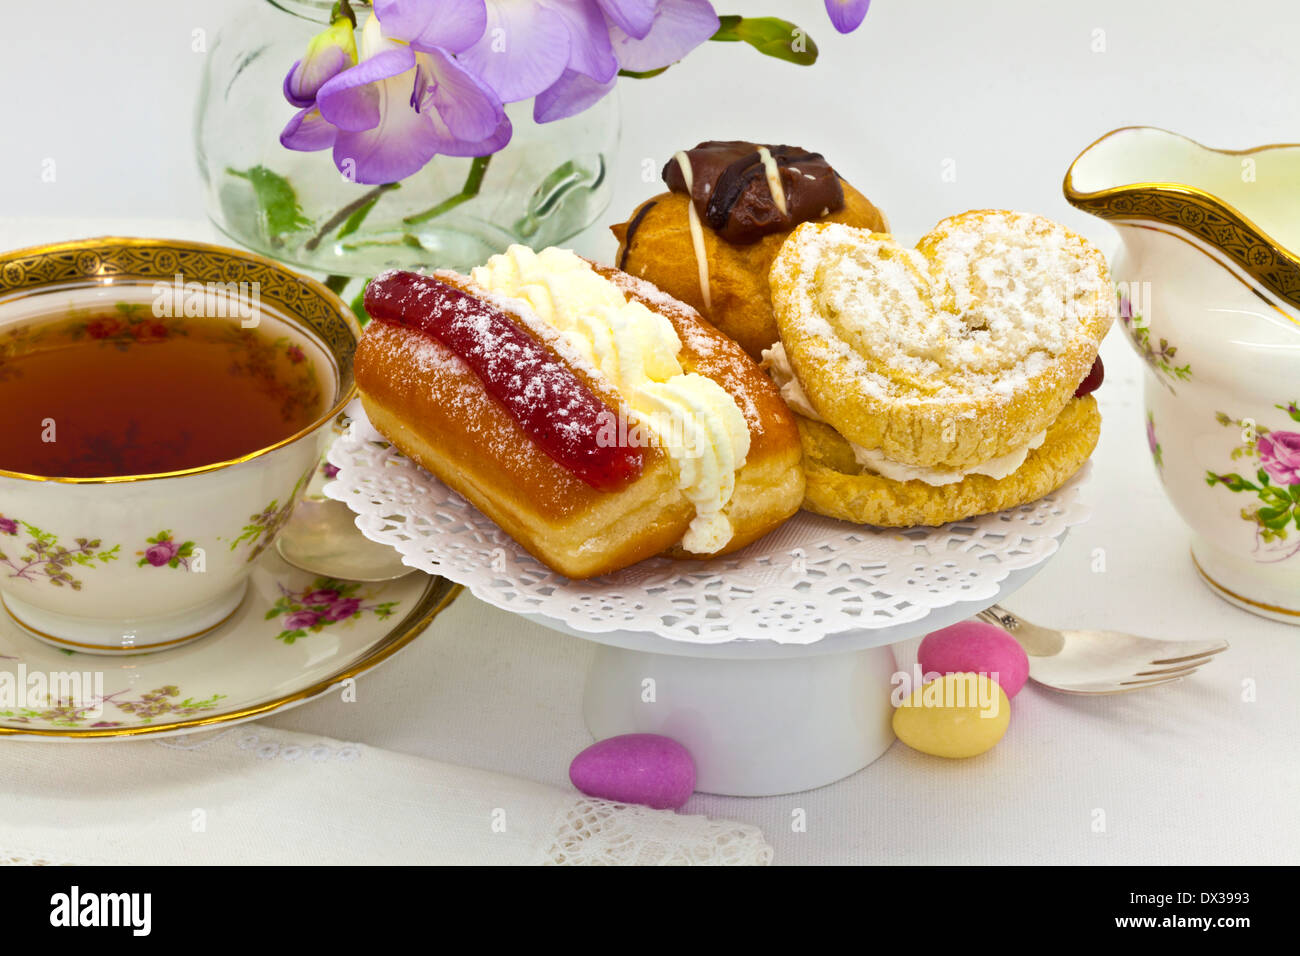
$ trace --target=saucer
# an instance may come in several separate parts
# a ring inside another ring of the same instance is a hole
[[[393,581],[371,584],[326,578],[291,567],[272,549],[263,554],[249,580],[246,596],[229,620],[203,638],[177,648],[128,657],[95,655],[48,646],[28,634],[8,615],[0,612],[0,737],[96,739],[145,735],[177,735],[254,719],[310,701],[389,658],[412,641],[454,600],[462,588],[442,578],[416,573]]]

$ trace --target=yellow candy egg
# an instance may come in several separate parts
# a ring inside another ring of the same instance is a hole
[[[892,721],[893,729],[898,738],[913,749],[932,755],[950,758],[964,758],[978,755],[992,748],[1004,735],[1010,720],[1010,702],[1000,686],[985,675],[973,673],[951,673],[927,682],[894,710]]]

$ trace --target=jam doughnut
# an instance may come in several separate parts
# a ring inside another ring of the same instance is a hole
[[[470,501],[544,564],[573,579],[608,573],[656,554],[702,558],[737,550],[779,525],[799,508],[804,488],[798,430],[772,382],[742,350],[687,307],[642,280],[587,261],[566,250],[513,247],[465,276],[443,271],[429,275],[394,271],[377,277],[367,288],[365,306],[372,319],[359,345],[355,363],[358,388],[370,422],[398,448]]]

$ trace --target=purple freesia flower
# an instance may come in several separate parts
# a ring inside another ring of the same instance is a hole
[[[840,33],[845,34],[852,32],[858,28],[866,16],[871,0],[825,0],[825,7],[828,15],[833,25]]]
[[[545,0],[491,0],[486,7],[486,27],[479,37],[458,56],[459,60],[493,89],[504,102],[508,103],[533,97],[555,84],[568,66],[572,41],[569,20]]]
[[[345,18],[340,17],[327,29],[313,38],[304,57],[293,64],[283,81],[283,92],[286,99],[300,109],[314,106],[317,94],[321,86],[335,75],[357,63],[357,52],[351,23]]]
[[[1286,486],[1300,484],[1300,432],[1273,431],[1258,438],[1257,449],[1262,467],[1269,476],[1280,484]]]
[[[595,0],[607,19],[617,28],[636,38],[644,38],[650,31],[654,23],[657,5],[656,0]]]
[[[322,614],[327,621],[335,622],[349,618],[358,611],[361,605],[360,599],[354,598],[348,598],[336,602],[326,609]]]
[[[312,610],[305,609],[289,613],[284,620],[284,627],[288,630],[307,629],[317,624],[321,616],[319,612]]]
[[[374,14],[381,22],[386,36],[427,49],[434,47],[460,52],[475,42],[483,35],[487,20],[485,0],[374,0]]]
[[[152,567],[160,567],[168,564],[177,555],[178,547],[173,539],[165,539],[149,547],[145,552],[145,558]]]
[[[613,89],[620,68],[639,73],[654,70],[675,63],[714,34],[720,22],[709,0],[487,0],[487,26],[482,36],[458,57],[508,103],[534,97],[534,120],[547,123],[583,112]]]
[[[304,108],[284,129],[280,141],[289,148],[311,150],[332,147],[335,165],[355,182],[377,184],[400,181],[418,171],[435,155],[478,156],[496,152],[509,141],[512,130],[498,96],[454,58],[455,51],[436,43],[463,44],[466,37],[482,31],[483,0],[443,0],[436,4],[406,0],[376,0],[375,9],[362,28],[360,63],[328,79],[317,92],[315,106]],[[390,21],[403,37],[390,33],[386,25]]]
[[[306,55],[292,66],[284,82],[284,95],[299,111],[282,130],[281,143],[289,149],[311,151],[332,148],[335,165],[351,180],[369,184],[392,183],[412,175],[436,155],[486,156],[506,146],[513,131],[502,104],[533,98],[533,120],[544,124],[583,112],[613,89],[620,70],[649,74],[675,63],[715,34],[721,24],[710,0],[374,0],[371,14],[361,27],[360,50],[345,18],[312,40]],[[870,0],[824,0],[835,29],[847,34],[863,22]]]
[[[615,54],[621,68],[635,72],[643,72],[658,69],[678,61],[717,32],[721,23],[711,4],[702,0],[659,0],[655,7],[652,27],[641,37],[615,24],[611,26],[610,32]]]

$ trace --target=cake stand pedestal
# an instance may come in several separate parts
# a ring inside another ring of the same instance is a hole
[[[1012,573],[1001,583],[997,597],[985,602],[962,602],[935,610],[922,619],[887,628],[840,633],[811,644],[780,644],[766,640],[700,644],[669,640],[650,633],[620,631],[593,634],[572,629],[548,617],[525,615],[539,625],[600,644],[586,681],[583,710],[586,726],[597,740],[628,733],[657,733],[679,740],[695,757],[698,791],[735,796],[769,796],[815,789],[857,772],[883,754],[895,739],[891,728],[894,657],[891,645],[968,618],[1020,588],[1046,561]]]

